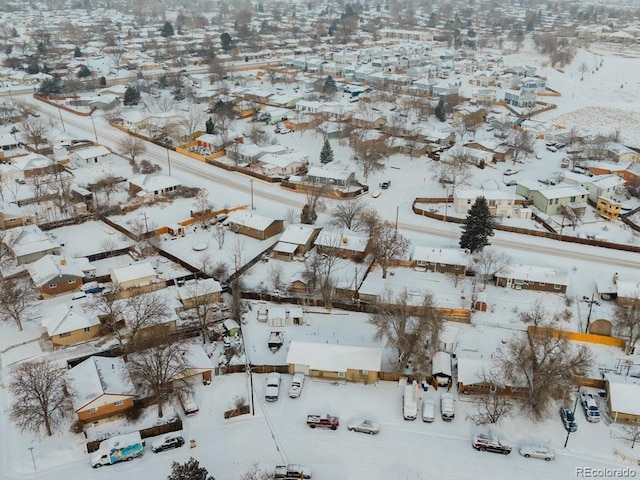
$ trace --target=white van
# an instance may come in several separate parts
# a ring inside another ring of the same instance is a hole
[[[415,381],[411,384],[405,386],[404,396],[403,401],[403,418],[406,420],[415,420],[417,416],[418,410],[418,391],[417,384]]]
[[[424,399],[422,406],[422,418],[423,422],[427,422],[430,423],[434,421],[435,417],[435,402],[430,399]]]
[[[441,397],[441,418],[445,421],[450,421],[454,419],[455,415],[455,405],[453,396],[449,393],[443,393]]]

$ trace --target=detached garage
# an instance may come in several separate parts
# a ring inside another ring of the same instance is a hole
[[[624,376],[611,373],[605,374],[607,394],[607,400],[610,416],[613,422],[640,422],[640,379],[629,376]]]
[[[381,367],[382,349],[377,348],[292,341],[289,348],[286,361],[289,367],[289,374],[300,373],[310,376],[331,379],[342,379],[370,383],[377,381]]]

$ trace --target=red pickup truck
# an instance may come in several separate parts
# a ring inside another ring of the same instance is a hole
[[[329,428],[333,430],[337,429],[339,425],[339,418],[326,414],[324,415],[307,415],[307,425],[311,428],[321,427],[324,428]]]

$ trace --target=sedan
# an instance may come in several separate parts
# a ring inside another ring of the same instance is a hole
[[[348,424],[347,430],[357,432],[366,433],[371,435],[378,434],[380,430],[377,424],[369,420],[360,420],[362,421],[357,421]]]
[[[533,458],[544,459],[545,461],[549,461],[555,459],[555,452],[551,449],[543,446],[535,445],[524,445],[519,448],[519,453],[526,458]]]

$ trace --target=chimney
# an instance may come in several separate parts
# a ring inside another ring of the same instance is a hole
[[[614,273],[613,278],[613,284],[616,285],[617,283],[618,277],[618,273],[616,273],[618,272]]]

